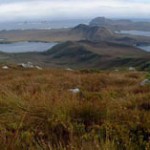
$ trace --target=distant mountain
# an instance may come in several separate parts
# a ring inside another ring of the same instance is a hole
[[[115,20],[108,19],[104,17],[96,17],[98,18],[94,18],[90,23],[91,26],[99,26],[104,27],[108,25],[122,25],[134,23],[130,20],[123,19]]]
[[[85,39],[93,41],[103,41],[112,39],[114,37],[114,33],[110,30],[104,27],[93,26],[83,25],[85,24],[81,24],[77,26],[72,29],[73,34],[74,33],[78,33],[82,34],[85,38]]]
[[[125,19],[120,19],[116,20],[108,19],[104,17],[97,17],[90,21],[89,25],[92,26],[106,27],[113,30],[137,30],[150,31],[150,22],[145,22],[139,21],[141,22],[136,22],[131,20]]]
[[[112,28],[112,26],[94,26],[81,24],[73,28],[69,31],[70,35],[75,35],[80,38],[78,39],[81,40],[86,40],[98,42],[103,41],[113,42],[125,44],[130,45],[134,45],[143,43],[144,44],[150,44],[150,38],[148,37],[132,35],[120,34],[115,33],[115,32]],[[122,22],[124,24],[123,22],[131,22],[127,20],[118,20],[118,23]],[[110,21],[106,19],[106,22],[112,22]],[[99,19],[97,20],[102,20],[100,19]]]

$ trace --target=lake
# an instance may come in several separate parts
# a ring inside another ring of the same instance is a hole
[[[121,31],[116,31],[116,33],[123,34],[135,35],[140,36],[145,36],[150,37],[150,31],[143,31],[133,30],[125,31],[127,30],[123,30]],[[150,52],[150,45],[142,45],[140,46],[136,46],[139,48],[145,51],[146,51]]]
[[[150,45],[148,46],[136,46],[139,48],[145,51],[150,52]]]
[[[121,31],[116,31],[116,33],[123,34],[137,35],[140,36],[146,36],[150,37],[150,31],[143,31],[133,30],[125,31],[127,30],[123,30]]]
[[[42,52],[47,50],[51,48],[57,44],[58,43],[52,43],[36,42],[15,42],[17,43],[4,44],[0,44],[0,51],[10,53],[16,53],[31,52]]]

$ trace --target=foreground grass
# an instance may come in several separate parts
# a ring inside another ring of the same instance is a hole
[[[44,149],[57,150],[71,149],[76,150],[110,150],[146,150],[150,149],[150,86],[145,86],[141,87],[139,84],[145,77],[145,73],[135,72],[99,72],[101,73],[81,71],[71,72],[60,70],[45,70],[41,71],[33,70],[27,70],[14,69],[10,70],[1,70],[0,73],[0,149],[17,150],[21,149],[38,150]],[[76,95],[67,90],[76,87],[80,88],[81,92]]]

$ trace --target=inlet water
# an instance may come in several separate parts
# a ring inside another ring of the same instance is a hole
[[[36,42],[14,42],[16,43],[4,44],[0,44],[0,51],[2,52],[13,53],[17,53],[32,52],[42,52],[47,50],[51,48],[57,44],[58,43],[52,43]]]
[[[127,30],[123,30],[119,31],[116,31],[116,33],[123,34],[135,35],[140,36],[146,36],[150,37],[150,31],[141,31],[135,30],[131,30],[125,31]]]

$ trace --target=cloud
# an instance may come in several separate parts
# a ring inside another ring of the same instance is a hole
[[[0,0],[0,15],[1,21],[10,20],[20,19],[41,18],[61,19],[66,18],[91,18],[96,16],[117,17],[142,17],[144,18],[149,17],[150,13],[150,1],[148,0],[95,0],[44,0],[21,0],[23,1],[17,0]]]

